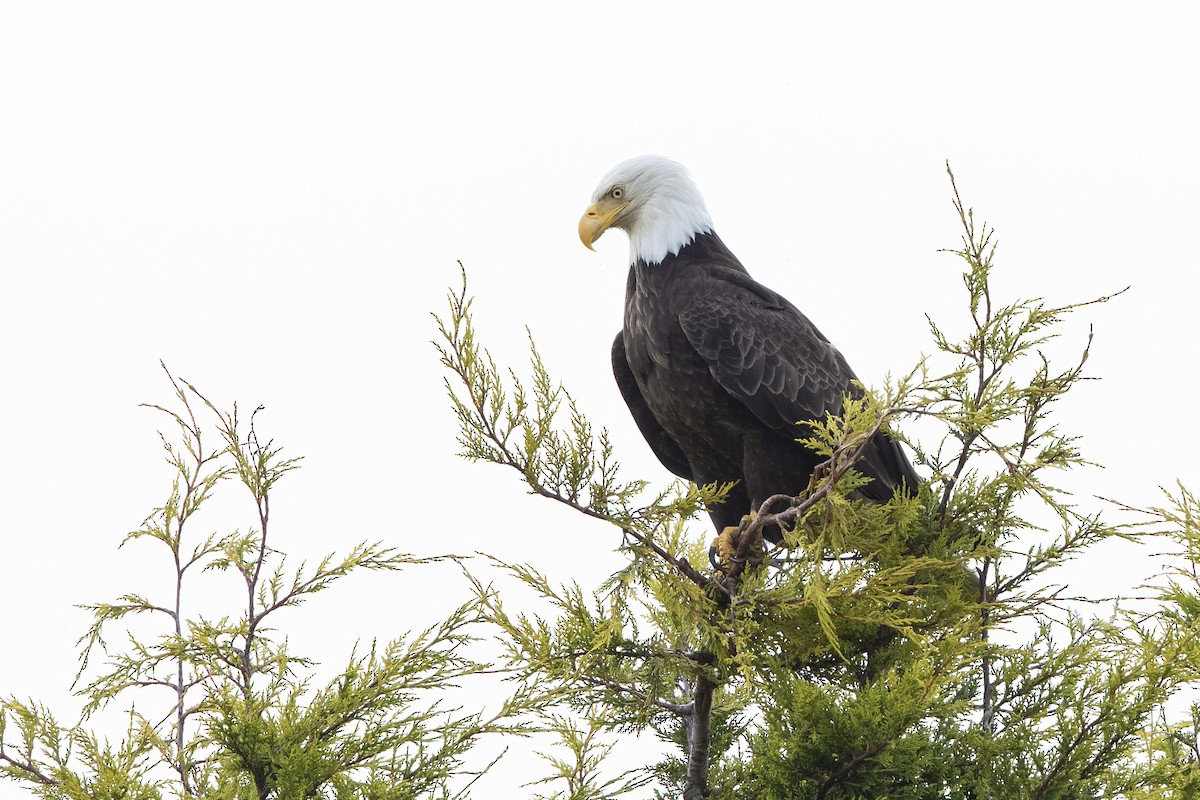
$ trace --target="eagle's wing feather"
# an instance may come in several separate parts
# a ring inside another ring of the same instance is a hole
[[[673,473],[687,480],[694,480],[691,467],[681,448],[664,430],[647,405],[628,362],[622,333],[618,333],[612,345],[612,364],[617,385],[641,433],[661,463]]]
[[[768,427],[780,431],[793,429],[798,421],[823,419],[827,412],[837,414],[841,410],[843,392],[852,391],[854,375],[842,356],[801,312],[784,299],[755,284],[756,293],[734,283],[735,290],[699,292],[679,314],[679,322],[690,343],[707,363],[715,379]]]

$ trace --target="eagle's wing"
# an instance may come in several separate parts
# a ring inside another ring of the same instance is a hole
[[[843,357],[801,312],[784,299],[756,285],[757,293],[729,284],[729,291],[698,293],[679,314],[679,322],[689,341],[707,363],[714,378],[768,427],[779,431],[792,430],[798,421],[823,419],[826,413],[840,413],[843,393],[853,390],[854,375]]]
[[[855,375],[842,355],[798,309],[785,299],[740,273],[723,282],[722,290],[698,292],[680,312],[678,319],[690,343],[707,363],[714,378],[766,426],[790,437],[803,435],[796,422],[824,419],[826,414],[841,414],[844,393],[857,394]],[[873,481],[861,491],[873,500],[886,501],[903,480],[912,492],[921,481],[898,443],[886,435],[876,436],[857,467]]]
[[[673,473],[687,480],[694,480],[691,467],[679,445],[668,435],[655,418],[647,405],[628,362],[622,333],[618,333],[612,345],[612,364],[617,385],[641,433],[661,463]]]

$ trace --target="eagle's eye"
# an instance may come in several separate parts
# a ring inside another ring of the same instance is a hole
[[[610,193],[611,197],[615,199],[619,199],[624,195],[624,190],[620,187],[614,187]]]

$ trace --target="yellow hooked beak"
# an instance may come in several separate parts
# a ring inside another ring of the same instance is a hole
[[[600,208],[601,203],[594,203],[589,206],[580,220],[578,229],[581,242],[590,250],[594,250],[592,246],[611,225],[628,204],[627,202],[610,208]]]

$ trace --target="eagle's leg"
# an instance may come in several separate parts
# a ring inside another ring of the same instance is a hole
[[[785,511],[790,503],[780,499],[764,510],[760,507],[769,498],[781,495],[790,497],[804,490],[812,470],[820,460],[815,454],[811,455],[798,448],[794,440],[773,431],[751,431],[745,435],[741,467],[750,508],[754,511],[775,514]],[[778,524],[763,527],[763,537],[769,542],[777,545],[783,542],[784,532]]]

